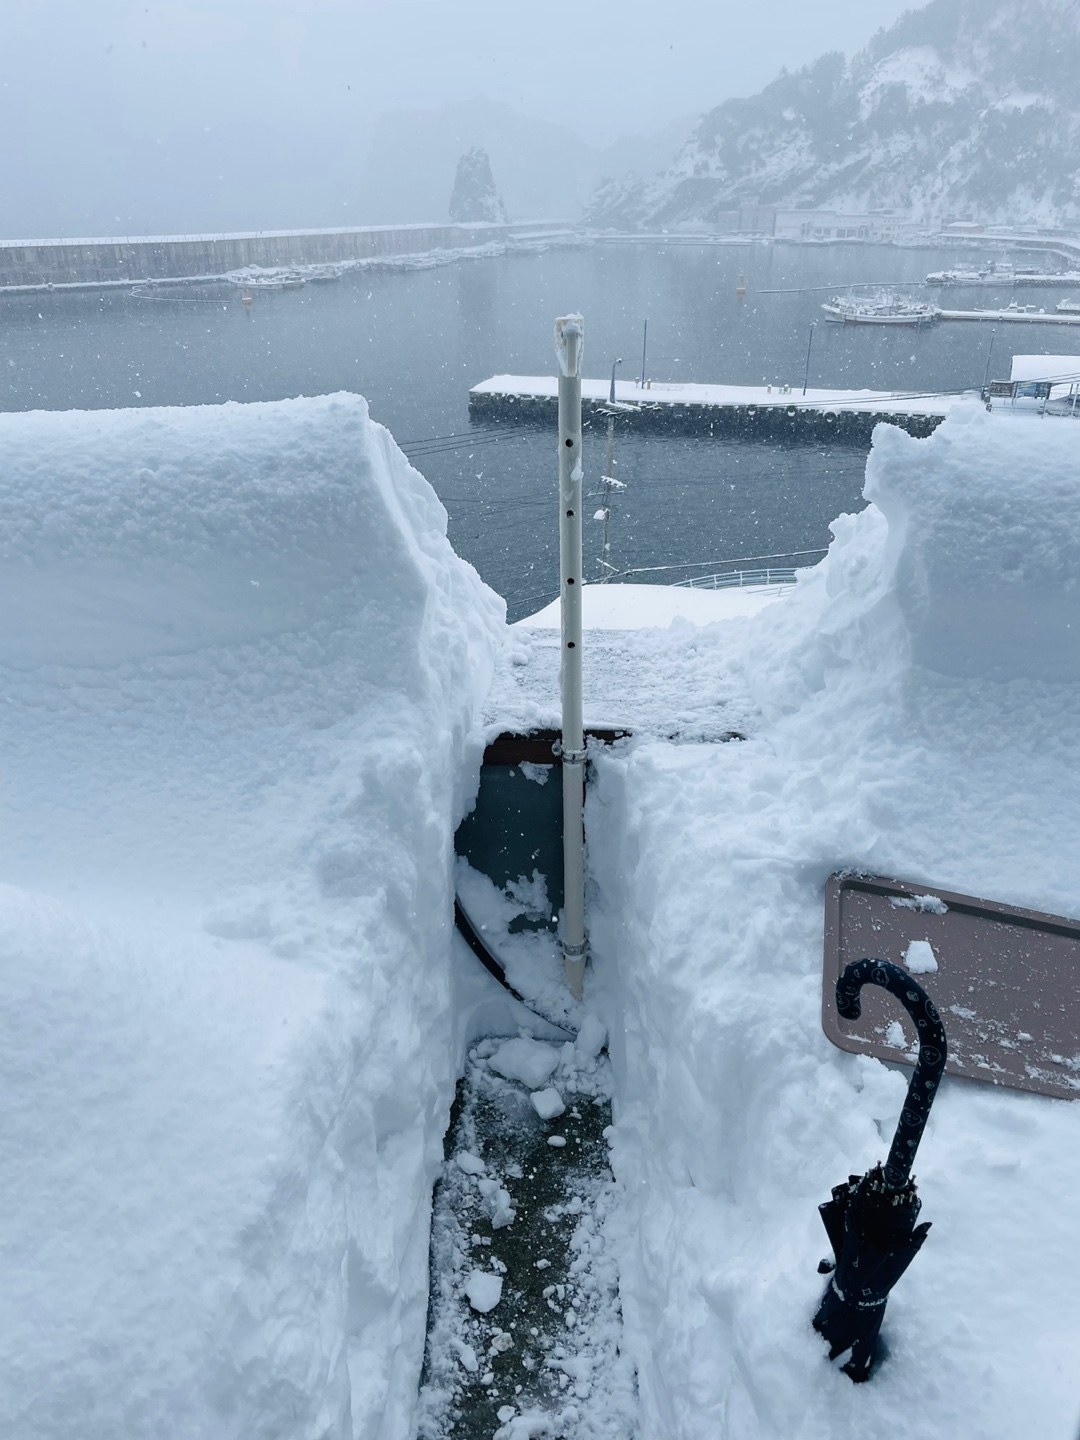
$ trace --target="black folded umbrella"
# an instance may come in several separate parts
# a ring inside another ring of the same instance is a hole
[[[916,1224],[921,1205],[910,1171],[947,1058],[947,1039],[935,1005],[911,976],[891,962],[866,958],[847,966],[836,986],[837,1009],[842,1017],[857,1020],[861,1011],[859,992],[865,983],[880,985],[900,1000],[917,1026],[919,1055],[887,1161],[833,1189],[831,1200],[818,1207],[834,1252],[834,1262],[822,1261],[822,1273],[833,1273],[812,1324],[830,1344],[830,1360],[851,1351],[842,1369],[856,1383],[869,1380],[877,1356],[879,1333],[889,1294],[922,1246],[931,1224]]]

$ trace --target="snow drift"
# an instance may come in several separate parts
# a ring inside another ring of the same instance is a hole
[[[0,417],[0,677],[0,878],[0,1073],[4,1102],[0,1127],[0,1413],[10,1440],[407,1436],[424,1344],[429,1196],[456,1070],[449,996],[452,836],[480,750],[468,740],[502,626],[502,605],[447,545],[443,507],[356,396],[272,404]]]
[[[785,599],[754,617],[671,637],[688,675],[740,676],[760,709],[748,741],[706,746],[643,742],[628,754],[599,758],[588,823],[596,895],[592,936],[613,1044],[618,1100],[614,1160],[630,1206],[622,1285],[628,1340],[641,1377],[642,1440],[852,1440],[872,1434],[1005,1440],[1025,1433],[1074,1440],[1080,1413],[1075,1361],[1080,1346],[1080,1219],[1070,1198],[1080,1185],[1080,1105],[946,1080],[916,1165],[930,1239],[891,1298],[884,1333],[892,1354],[868,1386],[855,1387],[831,1365],[809,1323],[824,1284],[815,1267],[829,1247],[816,1210],[834,1185],[884,1158],[908,1076],[831,1048],[819,1027],[823,890],[828,874],[848,866],[1075,916],[1080,910],[1080,675],[1078,664],[1080,425],[988,415],[973,407],[921,442],[879,426],[867,470],[868,509],[837,520],[830,555]]]

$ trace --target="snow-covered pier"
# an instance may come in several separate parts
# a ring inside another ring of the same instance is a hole
[[[886,420],[919,437],[930,435],[959,401],[976,398],[976,391],[965,395],[812,389],[803,394],[800,387],[649,382],[644,391],[636,381],[616,382],[614,408],[611,404],[609,380],[582,380],[584,412],[588,421],[606,417],[614,409],[622,426],[651,432],[693,434],[781,435],[812,438],[828,436],[859,441],[868,438],[875,424]],[[470,418],[490,422],[554,424],[557,410],[557,382],[554,377],[500,375],[484,380],[470,390]]]
[[[1080,325],[1080,313],[1051,311],[1016,305],[994,310],[962,310],[942,309],[938,318],[942,321],[955,321],[1005,323],[1016,323],[1062,325]]]

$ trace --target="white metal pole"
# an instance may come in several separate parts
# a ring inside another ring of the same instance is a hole
[[[614,414],[609,414],[607,422],[607,464],[603,482],[602,502],[603,512],[603,531],[601,561],[601,583],[607,582],[612,570],[610,559],[610,534],[611,508],[614,472]]]
[[[559,440],[560,582],[562,650],[561,662],[564,900],[562,944],[567,984],[575,998],[581,999],[586,955],[584,900],[584,774],[585,754],[582,688],[582,465],[581,370],[584,323],[581,314],[558,318],[555,328],[559,367]]]

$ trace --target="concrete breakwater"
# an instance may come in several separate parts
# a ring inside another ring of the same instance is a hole
[[[562,221],[525,224],[464,224],[385,226],[299,231],[276,231],[205,235],[22,241],[0,241],[0,291],[49,289],[61,287],[88,288],[159,281],[216,278],[244,268],[275,269],[306,266],[333,266],[442,251],[471,250],[502,242],[540,241],[567,231]]]
[[[961,396],[901,396],[881,392],[809,390],[806,396],[769,387],[680,384],[653,385],[645,390],[630,382],[617,383],[615,414],[619,427],[644,432],[687,436],[732,435],[747,438],[831,439],[839,442],[866,443],[877,423],[889,422],[922,439],[931,434]],[[552,425],[558,416],[555,378],[499,376],[480,383],[469,392],[469,417],[477,422]],[[611,412],[608,381],[582,380],[585,423],[604,424]]]

